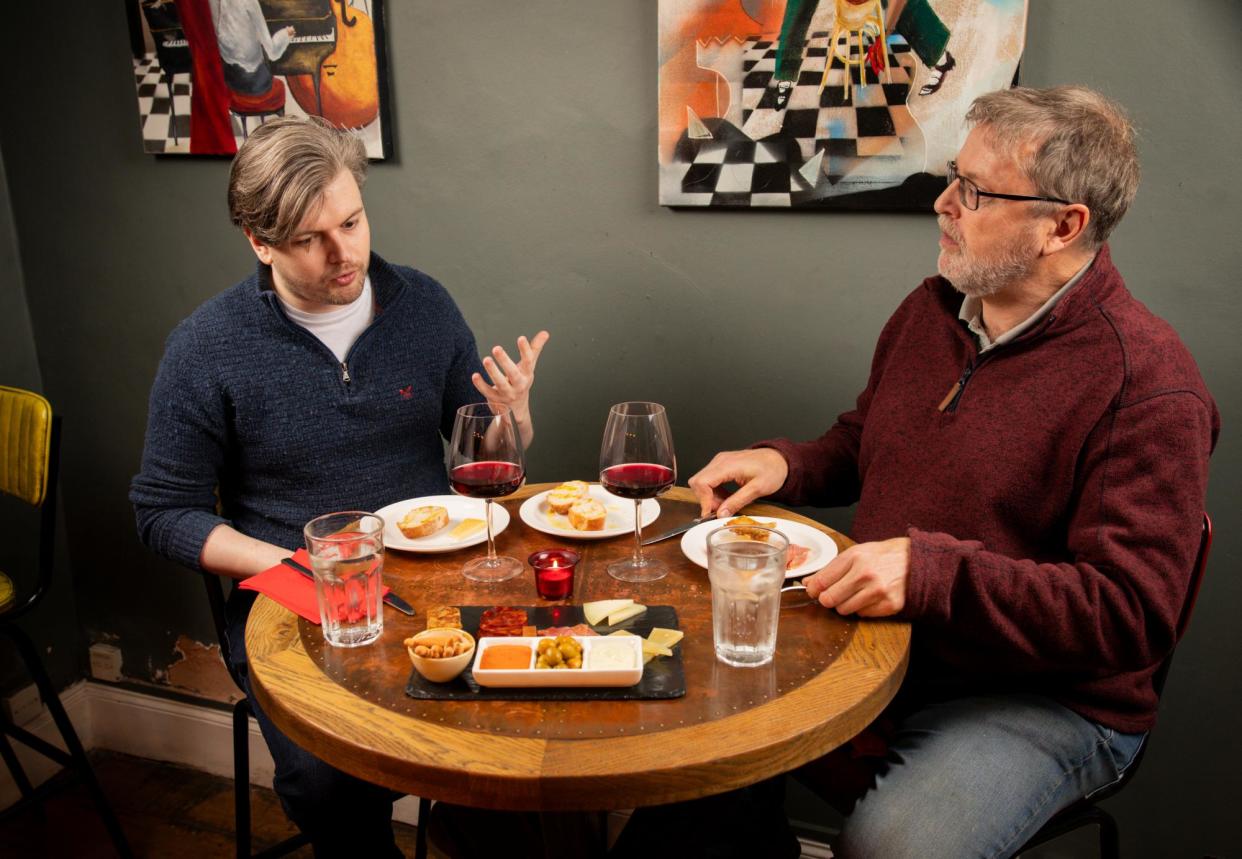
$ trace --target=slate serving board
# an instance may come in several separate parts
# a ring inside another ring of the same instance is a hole
[[[470,666],[459,677],[448,683],[432,683],[412,669],[405,694],[417,699],[440,700],[621,700],[678,698],[686,694],[680,643],[675,646],[671,657],[657,657],[646,664],[641,682],[631,687],[573,687],[563,688],[541,687],[481,687],[475,680]],[[644,637],[655,627],[679,629],[677,615],[674,606],[648,606],[647,611],[637,617],[613,627],[602,624],[592,627],[602,635],[621,629]],[[572,626],[586,621],[580,605],[553,605],[549,606],[517,606],[527,611],[527,623],[541,629],[553,626]],[[484,606],[459,606],[464,630],[476,635]]]

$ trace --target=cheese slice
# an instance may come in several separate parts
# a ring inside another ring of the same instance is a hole
[[[645,638],[642,643],[642,648],[644,655],[649,654],[652,656],[672,656],[672,652],[669,648]]]
[[[666,648],[672,648],[680,642],[684,636],[683,631],[656,627],[652,629],[647,638],[652,642]]]
[[[612,599],[584,603],[582,607],[585,618],[589,624],[594,625],[601,623],[609,614],[634,604],[633,599]]]
[[[484,528],[486,523],[481,519],[468,518],[463,520],[449,532],[448,537],[454,540],[459,540],[468,537]]]
[[[612,626],[630,619],[639,615],[646,611],[646,606],[634,603],[630,604],[608,613],[607,618],[608,625]]]
[[[623,636],[636,637],[634,633],[627,630],[617,630],[608,634],[608,636]]]

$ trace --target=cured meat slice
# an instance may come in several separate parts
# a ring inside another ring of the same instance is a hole
[[[796,544],[790,543],[788,548],[786,569],[793,569],[799,566],[805,562],[810,553],[810,548]]]
[[[560,636],[574,636],[578,637],[591,636],[598,636],[599,634],[587,624],[580,623],[573,626],[567,627],[551,627],[538,630],[538,635],[543,636],[555,637]]]

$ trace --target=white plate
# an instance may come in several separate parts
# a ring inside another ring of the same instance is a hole
[[[452,530],[466,518],[485,520],[485,501],[456,495],[441,495],[408,499],[391,504],[374,512],[385,521],[384,536],[385,547],[423,553],[441,553],[454,551],[486,542],[486,527],[462,539],[453,539],[449,536]],[[445,506],[449,516],[449,524],[433,534],[415,539],[408,538],[397,528],[397,523],[412,508],[431,505]],[[493,536],[498,535],[508,526],[510,519],[508,511],[500,504],[493,504],[492,517]]]
[[[551,489],[532,496],[520,506],[519,515],[523,522],[535,529],[551,535],[576,539],[591,540],[605,539],[634,533],[634,505],[632,500],[621,498],[608,492],[598,484],[590,484],[588,495],[603,504],[607,512],[604,529],[595,531],[583,531],[572,529],[567,516],[551,511],[545,500]],[[647,527],[659,517],[660,508],[655,499],[644,499],[640,506],[643,528]]]
[[[482,656],[490,646],[510,644],[527,646],[532,649],[531,666],[534,661],[534,648],[544,637],[491,637],[479,639],[472,671],[473,677],[479,686],[506,687],[620,687],[631,686],[641,682],[643,672],[642,649],[643,638],[636,636],[596,636],[574,637],[583,647],[584,667],[577,669],[482,669],[478,668]],[[632,668],[590,669],[591,651],[594,642],[619,640],[631,649],[634,661]]]
[[[761,522],[775,522],[775,528],[786,536],[792,544],[803,545],[811,550],[803,564],[786,571],[786,579],[801,577],[822,569],[839,553],[835,542],[825,533],[805,524],[773,516],[757,516],[751,517]],[[714,520],[704,522],[685,532],[681,541],[682,551],[689,560],[706,569],[707,565],[706,537],[713,531],[724,526],[728,520]]]

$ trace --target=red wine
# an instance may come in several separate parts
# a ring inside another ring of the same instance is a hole
[[[648,463],[628,463],[609,467],[602,471],[600,477],[601,485],[612,494],[629,499],[641,499],[652,498],[671,487],[674,481],[674,471],[666,466]]]
[[[515,463],[498,461],[480,461],[454,467],[450,473],[450,482],[453,490],[462,495],[474,498],[494,498],[508,495],[514,492],[520,487],[524,477],[524,469]]]

